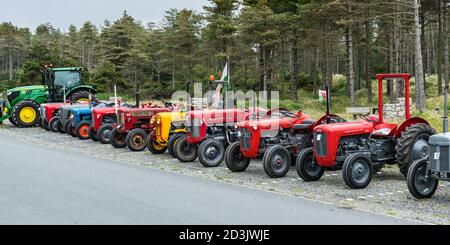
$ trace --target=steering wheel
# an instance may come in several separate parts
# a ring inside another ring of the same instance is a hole
[[[360,117],[364,120],[368,122],[379,122],[379,119],[376,119],[375,121],[374,117],[370,117],[365,115],[360,115]]]
[[[298,118],[298,115],[295,114],[286,109],[282,108],[274,108],[276,109],[272,109],[268,111],[267,112],[265,118],[269,118],[273,116],[274,115],[280,115],[285,117],[294,118]]]

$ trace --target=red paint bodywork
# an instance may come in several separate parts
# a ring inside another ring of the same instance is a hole
[[[163,108],[163,107],[139,108],[130,108],[124,107],[118,109],[117,114],[117,123],[113,125],[122,133],[127,133],[136,128],[151,129],[150,121],[152,116],[153,116],[160,112],[168,112],[173,111],[172,107]]]
[[[186,135],[187,135],[187,140],[189,144],[198,144],[202,142],[206,137],[207,132],[207,128],[211,126],[223,126],[226,124],[234,124],[234,123],[247,120],[251,117],[256,113],[257,114],[264,110],[257,108],[254,110],[232,109],[201,110],[187,112],[186,119],[189,128],[193,126],[191,125],[195,119],[201,124],[199,125],[192,125],[194,126],[199,126],[200,135],[197,137],[193,136],[191,131],[189,129]]]
[[[63,103],[49,103],[44,105],[45,111],[46,123],[48,124],[50,120],[54,117],[56,111],[60,109],[61,106],[66,105]]]
[[[262,132],[265,131],[265,134],[270,134],[273,132],[273,136],[277,135],[279,130],[284,129],[291,129],[294,125],[299,124],[303,124],[304,121],[312,118],[308,115],[301,112],[297,113],[298,118],[277,118],[256,120],[252,120],[241,122],[237,124],[238,128],[246,128],[251,134],[250,142],[250,146],[247,150],[243,147],[239,148],[244,158],[256,159],[259,154],[259,149],[261,137]],[[257,126],[256,131],[253,127]]]
[[[337,154],[339,147],[341,137],[370,134],[374,137],[392,137],[399,138],[407,126],[418,123],[423,123],[428,124],[428,122],[421,118],[416,117],[412,118],[409,108],[410,86],[409,87],[410,75],[408,74],[378,74],[376,76],[378,83],[378,94],[379,98],[378,109],[378,117],[370,117],[370,122],[366,121],[358,122],[340,123],[336,124],[320,125],[314,128],[314,148],[317,149],[316,142],[317,134],[321,133],[326,135],[326,144],[327,152],[326,156],[320,156],[315,153],[316,163],[319,165],[325,167],[334,167],[336,164]],[[405,121],[400,126],[397,124],[391,124],[384,121],[383,112],[383,80],[389,78],[400,78],[404,80],[405,86]],[[373,134],[376,131],[382,129],[390,129],[389,133],[386,135],[381,135]]]
[[[92,111],[92,125],[93,129],[95,132],[99,130],[99,129],[102,125],[103,121],[103,118],[106,116],[111,116],[116,115],[116,108],[114,107],[106,107],[102,108],[93,108]]]

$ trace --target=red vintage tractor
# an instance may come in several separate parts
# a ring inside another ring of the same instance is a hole
[[[151,128],[150,119],[159,112],[168,112],[174,109],[171,104],[167,104],[163,107],[150,104],[144,105],[140,108],[127,108],[123,107],[118,109],[117,114],[117,123],[113,124],[114,128],[111,132],[110,142],[113,147],[118,148],[123,148],[128,147],[132,151],[141,151],[145,149],[146,145],[146,139]]]
[[[249,165],[251,159],[262,159],[264,169],[267,175],[272,178],[280,178],[285,176],[288,172],[291,165],[295,165],[295,161],[291,161],[303,149],[312,147],[313,134],[312,131],[315,126],[327,123],[345,122],[345,120],[336,115],[329,114],[329,92],[327,88],[327,114],[317,121],[313,120],[307,115],[300,111],[295,114],[285,109],[275,109],[268,112],[267,115],[260,120],[253,120],[237,123],[239,141],[231,144],[227,149],[225,155],[225,161],[228,168],[234,172],[241,172],[246,170]]]
[[[116,109],[115,107],[108,107],[104,108],[93,108],[92,113],[92,120],[90,128],[91,133],[90,133],[92,141],[99,141],[103,144],[110,144],[110,139],[111,131],[114,129],[113,124],[117,122]],[[121,106],[117,108],[122,108]]]
[[[41,121],[41,127],[47,130],[48,131],[59,132],[60,127],[59,124],[59,108],[65,104],[63,103],[46,103],[40,105]]]
[[[428,138],[436,132],[425,119],[410,116],[409,88],[410,74],[380,74],[376,75],[378,81],[378,93],[379,97],[378,110],[378,116],[365,117],[363,122],[354,122],[320,125],[314,128],[314,147],[305,149],[299,153],[296,162],[297,173],[304,181],[316,181],[321,178],[325,170],[342,170],[343,179],[348,186],[353,189],[359,189],[367,187],[371,181],[374,170],[379,170],[386,164],[397,164],[402,174],[406,174],[411,163],[415,160],[428,157]],[[405,84],[405,120],[401,125],[385,122],[383,115],[383,83],[384,79],[403,79]]]
[[[188,112],[186,117],[187,131],[186,135],[180,136],[174,144],[174,149],[176,157],[182,162],[192,162],[198,157],[202,165],[206,167],[215,167],[221,164],[225,155],[225,150],[230,143],[237,141],[237,131],[234,123],[247,120],[253,115],[260,114],[262,110],[258,108],[255,110],[229,109],[212,109],[200,111],[192,111]]]

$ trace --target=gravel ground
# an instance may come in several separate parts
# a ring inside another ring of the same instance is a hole
[[[65,134],[48,132],[40,128],[33,128],[21,129],[5,124],[0,126],[0,133],[25,142],[55,149],[76,152],[105,159],[109,159],[131,164],[173,172],[236,185],[254,189],[263,190],[335,205],[344,208],[350,208],[377,213],[435,224],[450,224],[450,183],[442,181],[435,195],[431,200],[417,200],[410,195],[406,184],[406,180],[400,173],[396,167],[385,168],[381,172],[376,174],[368,188],[361,190],[352,190],[345,186],[340,171],[332,172],[326,172],[320,181],[312,183],[307,183],[301,180],[296,173],[295,168],[291,170],[285,178],[279,179],[272,179],[266,176],[261,163],[257,161],[252,162],[245,173],[233,173],[223,164],[216,168],[205,168],[197,161],[190,163],[181,163],[166,153],[161,155],[154,155],[148,151],[140,152],[131,152],[126,149],[115,149],[109,145],[104,145],[90,141],[82,141]]]

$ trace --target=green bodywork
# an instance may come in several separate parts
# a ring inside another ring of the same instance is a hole
[[[65,68],[50,68],[45,70],[42,74],[42,79],[43,85],[38,85],[18,87],[7,90],[0,98],[0,123],[10,117],[12,110],[17,103],[26,100],[30,100],[39,104],[44,103],[59,102],[63,102],[64,94],[64,90],[67,97],[76,92],[82,90],[86,90],[96,92],[96,90],[91,86],[83,84],[81,72],[82,72],[82,68],[76,67],[69,67]],[[53,94],[49,88],[49,87],[53,88]]]

